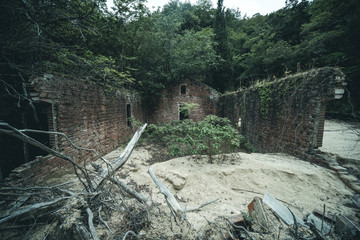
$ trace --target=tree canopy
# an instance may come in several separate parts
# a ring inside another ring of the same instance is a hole
[[[355,110],[360,110],[360,95],[355,93],[360,90],[360,2],[356,0],[300,0],[287,0],[284,8],[265,16],[257,14],[251,17],[243,16],[240,9],[236,10],[224,8],[222,0],[217,1],[217,6],[212,6],[211,0],[199,0],[196,5],[178,0],[170,0],[164,7],[153,12],[146,8],[143,0],[115,0],[114,9],[108,9],[104,0],[3,0],[0,6],[0,70],[0,95],[2,100],[13,97],[15,91],[21,93],[21,83],[32,76],[52,73],[101,84],[108,90],[119,88],[126,88],[142,93],[145,99],[152,99],[168,84],[187,76],[207,84],[223,92],[249,86],[258,79],[272,80],[299,71],[321,66],[339,66],[346,73],[351,102]],[[350,112],[354,109],[342,109]]]

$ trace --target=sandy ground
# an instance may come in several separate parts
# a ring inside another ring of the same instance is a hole
[[[349,123],[341,121],[333,120],[326,120],[324,128],[325,128],[324,132],[323,145],[320,149],[321,151],[337,154],[344,158],[349,158],[357,160],[360,160],[360,128],[359,124]]]
[[[324,168],[285,154],[237,153],[218,157],[214,164],[209,164],[207,156],[191,156],[178,158],[163,162],[154,164],[154,172],[160,181],[164,183],[177,198],[182,207],[187,209],[198,206],[206,202],[218,199],[216,202],[203,208],[198,212],[190,212],[186,215],[197,231],[207,224],[207,219],[211,221],[220,216],[229,216],[241,212],[247,212],[247,206],[255,196],[263,196],[266,191],[276,198],[282,201],[284,205],[290,208],[300,218],[316,209],[322,210],[325,204],[327,212],[350,216],[354,216],[356,211],[348,205],[352,205],[354,192],[343,183],[334,171]],[[118,174],[119,178],[139,190],[142,194],[156,202],[161,203],[163,208],[167,208],[164,198],[147,172],[150,162],[155,160],[151,158],[156,149],[149,147],[138,147],[133,153],[131,157]],[[359,129],[354,129],[354,125],[328,119],[325,124],[324,141],[321,150],[338,154],[343,157],[356,159],[360,160]],[[111,159],[119,155],[120,149],[109,154],[106,158]]]
[[[354,200],[354,192],[343,183],[337,174],[333,171],[310,163],[286,154],[280,154],[238,153],[217,156],[211,165],[207,156],[190,156],[177,158],[162,162],[164,151],[150,146],[138,146],[133,152],[129,160],[116,173],[117,177],[154,202],[160,204],[159,208],[165,211],[157,211],[151,212],[170,212],[163,196],[147,172],[149,165],[153,164],[153,171],[158,178],[175,196],[183,209],[192,208],[216,199],[216,201],[196,212],[187,212],[186,217],[198,234],[207,234],[209,229],[218,229],[208,222],[216,223],[221,216],[227,217],[247,212],[247,206],[256,196],[263,197],[266,191],[282,202],[283,205],[290,208],[294,214],[301,218],[315,209],[322,211],[325,205],[327,213],[344,215],[352,218],[359,222],[359,211]],[[340,122],[326,121],[325,129],[324,146],[321,150],[339,154],[359,160],[358,137],[354,132],[348,129],[349,125]],[[159,217],[155,217],[150,226],[140,232],[140,236],[151,236],[147,239],[153,239],[157,236],[174,236],[173,226],[168,214]],[[123,225],[122,215],[114,211],[109,222],[113,229]],[[104,156],[111,161],[117,158],[122,153],[120,148]],[[107,236],[102,225],[98,225],[99,233],[103,232],[103,238]],[[181,226],[178,232],[185,236],[192,236],[184,233],[185,229]],[[275,235],[280,231],[271,220]],[[211,234],[207,239],[222,239]],[[71,180],[71,174],[61,177]],[[53,183],[57,183],[60,179],[52,179]],[[258,239],[278,239],[267,237]],[[284,229],[282,234],[287,234]],[[356,166],[358,161],[354,160]]]
[[[187,217],[195,229],[200,230],[207,222],[206,218],[211,221],[218,216],[230,216],[238,212],[247,212],[247,206],[255,196],[263,196],[266,191],[289,207],[300,218],[316,209],[322,210],[325,203],[328,212],[333,213],[354,216],[354,209],[347,207],[352,201],[353,191],[344,185],[335,172],[309,163],[285,154],[257,154],[237,153],[218,157],[214,164],[209,164],[207,156],[192,156],[177,158],[164,162],[154,164],[154,173],[171,191],[178,198],[180,205],[184,208],[192,208],[215,199],[219,200],[197,212],[188,212]],[[147,172],[153,149],[151,148],[139,147],[133,153],[131,157],[118,174],[119,178],[139,190],[142,194],[156,202],[161,203],[163,208],[167,208],[163,197]],[[119,155],[119,150],[105,156],[110,159]]]

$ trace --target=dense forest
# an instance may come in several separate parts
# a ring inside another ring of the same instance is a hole
[[[236,90],[263,79],[270,81],[283,76],[316,67],[329,66],[339,66],[345,74],[348,84],[347,96],[336,106],[329,106],[329,110],[340,111],[345,114],[354,114],[360,110],[360,8],[360,0],[287,0],[284,8],[265,16],[258,14],[251,16],[242,15],[241,9],[226,9],[223,5],[223,0],[218,0],[217,5],[213,7],[210,0],[199,0],[195,6],[188,2],[183,3],[178,0],[171,0],[161,9],[152,12],[144,6],[145,0],[114,0],[115,8],[107,9],[106,0],[2,0],[0,4],[0,86],[1,109],[13,110],[18,108],[19,102],[26,100],[21,83],[34,76],[42,76],[46,74],[55,74],[70,77],[103,85],[107,91],[119,88],[126,88],[141,93],[147,101],[156,99],[155,97],[166,84],[176,81],[186,76],[205,83],[222,92]],[[20,101],[9,101],[14,98]]]

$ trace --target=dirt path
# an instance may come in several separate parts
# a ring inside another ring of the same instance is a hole
[[[344,158],[349,158],[357,160],[360,160],[360,128],[359,124],[351,123],[335,120],[325,120],[323,146],[319,149],[323,151],[336,154]]]

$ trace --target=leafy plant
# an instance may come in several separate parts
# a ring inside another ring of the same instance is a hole
[[[185,103],[181,105],[180,106],[180,115],[184,117],[182,118],[185,119],[189,118],[190,112],[196,108],[197,106],[198,108],[198,104],[194,103]],[[182,120],[181,118],[180,120]]]
[[[240,135],[236,129],[232,127],[228,119],[211,115],[206,117],[203,121],[195,122],[189,119],[182,121],[175,121],[171,123],[167,123],[160,125],[150,124],[144,134],[144,136],[147,142],[164,144],[168,149],[171,157],[180,156],[200,154],[204,154],[208,156],[211,163],[213,162],[213,156],[217,154],[233,152],[239,150],[240,147],[246,146],[246,142],[244,137]]]

